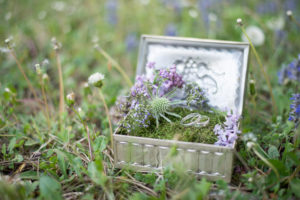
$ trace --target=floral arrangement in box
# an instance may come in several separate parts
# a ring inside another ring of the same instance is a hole
[[[135,84],[131,89],[130,95],[126,97],[126,101],[120,104],[119,107],[125,117],[120,123],[120,127],[119,134],[135,136],[146,137],[161,139],[174,139],[182,141],[211,144],[232,147],[240,132],[238,128],[239,119],[239,115],[229,111],[226,113],[218,110],[210,106],[204,90],[196,82],[185,82],[180,74],[177,73],[175,65],[168,68],[156,70],[154,62],[149,62],[146,67],[152,71],[152,76],[147,78],[145,75],[137,76]],[[179,93],[182,98],[177,98]]]

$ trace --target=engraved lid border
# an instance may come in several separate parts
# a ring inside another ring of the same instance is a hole
[[[145,73],[145,69],[148,50],[147,47],[150,43],[157,44],[179,46],[185,45],[197,47],[201,46],[202,47],[212,48],[239,49],[243,51],[243,61],[242,68],[243,68],[241,76],[242,80],[241,81],[239,97],[239,101],[240,101],[238,109],[237,109],[239,114],[242,114],[246,92],[247,75],[248,67],[248,60],[249,56],[250,46],[248,42],[241,42],[229,41],[219,40],[203,39],[183,37],[164,36],[150,35],[142,35],[140,40],[138,56],[138,61],[137,66],[136,75],[140,75]]]

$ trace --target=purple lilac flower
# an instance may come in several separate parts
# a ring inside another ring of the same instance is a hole
[[[165,29],[165,35],[168,36],[176,36],[177,34],[177,27],[173,24],[168,24]]]
[[[107,0],[106,3],[105,8],[106,6],[106,19],[108,23],[112,25],[116,25],[118,22],[117,9],[118,11],[118,1],[116,0]]]
[[[238,114],[234,114],[228,111],[225,122],[224,121],[223,125],[218,125],[220,124],[215,125],[214,130],[215,135],[217,135],[218,139],[218,140],[215,144],[215,145],[232,147],[235,141],[238,137],[237,135],[241,133],[241,132],[238,128],[238,124],[240,117]]]
[[[291,97],[292,103],[290,106],[290,110],[291,109],[289,117],[289,121],[293,121],[296,125],[296,128],[299,124],[300,120],[300,93],[296,93],[298,94],[295,94]]]
[[[137,37],[135,33],[132,33],[128,34],[125,40],[126,48],[126,50],[130,52],[131,51],[135,50],[135,49],[137,46]]]
[[[180,88],[183,86],[184,82],[181,75],[179,75],[176,71],[176,67],[175,65],[171,67],[169,68],[171,69],[161,69],[159,72],[160,77],[164,79],[165,79],[161,87],[161,92],[163,93],[162,95],[170,91],[175,87]]]
[[[295,60],[288,65],[283,67],[278,73],[278,77],[280,85],[281,84],[283,84],[285,80],[291,80],[300,82],[300,53],[298,56],[298,59]]]
[[[146,67],[150,69],[154,69],[155,68],[155,64],[157,63],[154,62],[148,62],[146,66]]]
[[[134,85],[131,89],[131,96],[136,97],[137,95],[148,96],[150,95],[147,93],[147,89],[145,84],[143,83],[148,80],[145,75],[140,75],[136,77],[136,81]]]

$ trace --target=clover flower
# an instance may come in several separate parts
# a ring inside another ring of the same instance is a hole
[[[296,124],[296,128],[299,124],[300,120],[300,93],[296,93],[298,94],[293,94],[293,96],[291,98],[292,102],[290,106],[291,111],[290,112],[289,119],[287,120],[294,122]]]
[[[283,66],[279,72],[278,73],[278,80],[280,84],[284,84],[287,81],[293,81],[300,82],[300,54],[299,54],[297,59],[296,59],[293,61],[288,65]]]
[[[74,92],[69,93],[66,97],[67,103],[68,106],[72,106],[75,102],[75,96]]]
[[[103,86],[104,75],[98,72],[97,72],[93,74],[88,78],[88,82],[90,86],[94,86],[100,88]]]
[[[222,124],[224,125],[218,125],[220,124],[215,125],[214,130],[213,130],[216,136],[217,134],[218,140],[215,144],[215,145],[232,147],[235,141],[238,137],[238,133],[239,135],[241,132],[238,128],[238,124],[240,117],[238,114],[230,113],[232,112],[227,112],[226,118],[224,123]]]

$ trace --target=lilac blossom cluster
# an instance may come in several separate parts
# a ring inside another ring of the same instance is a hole
[[[174,88],[176,87],[181,89],[184,83],[184,82],[181,75],[179,75],[176,71],[176,67],[175,65],[167,69],[160,69],[159,72],[159,76],[164,79],[164,80],[162,84],[161,89],[162,94],[164,94],[170,91]]]
[[[296,128],[299,124],[300,120],[300,93],[296,93],[298,94],[295,94],[291,97],[292,103],[290,106],[291,109],[289,117],[289,121],[293,121],[296,125]]]
[[[225,121],[223,125],[218,125],[220,124],[215,125],[214,130],[215,135],[217,135],[218,139],[218,141],[214,144],[216,145],[223,146],[232,147],[235,141],[238,137],[238,133],[239,135],[241,132],[238,128],[238,124],[240,117],[238,114],[234,114],[231,112],[227,112],[226,120]]]
[[[300,82],[300,53],[298,56],[298,59],[296,59],[289,64],[290,65],[285,66],[278,72],[278,76],[279,82],[280,84],[284,84],[285,82],[289,80],[294,81]]]
[[[201,87],[197,84],[196,83],[192,84],[186,84],[185,89],[185,91],[187,95],[186,98],[188,107],[189,106],[195,106],[198,108],[202,108],[206,106],[208,102],[208,100],[205,95],[205,93]]]
[[[140,75],[136,77],[136,81],[134,85],[131,89],[131,96],[133,97],[137,97],[135,96],[141,95],[145,97],[148,97],[149,96],[146,85],[145,84],[146,81],[149,81],[146,77],[145,75]]]

